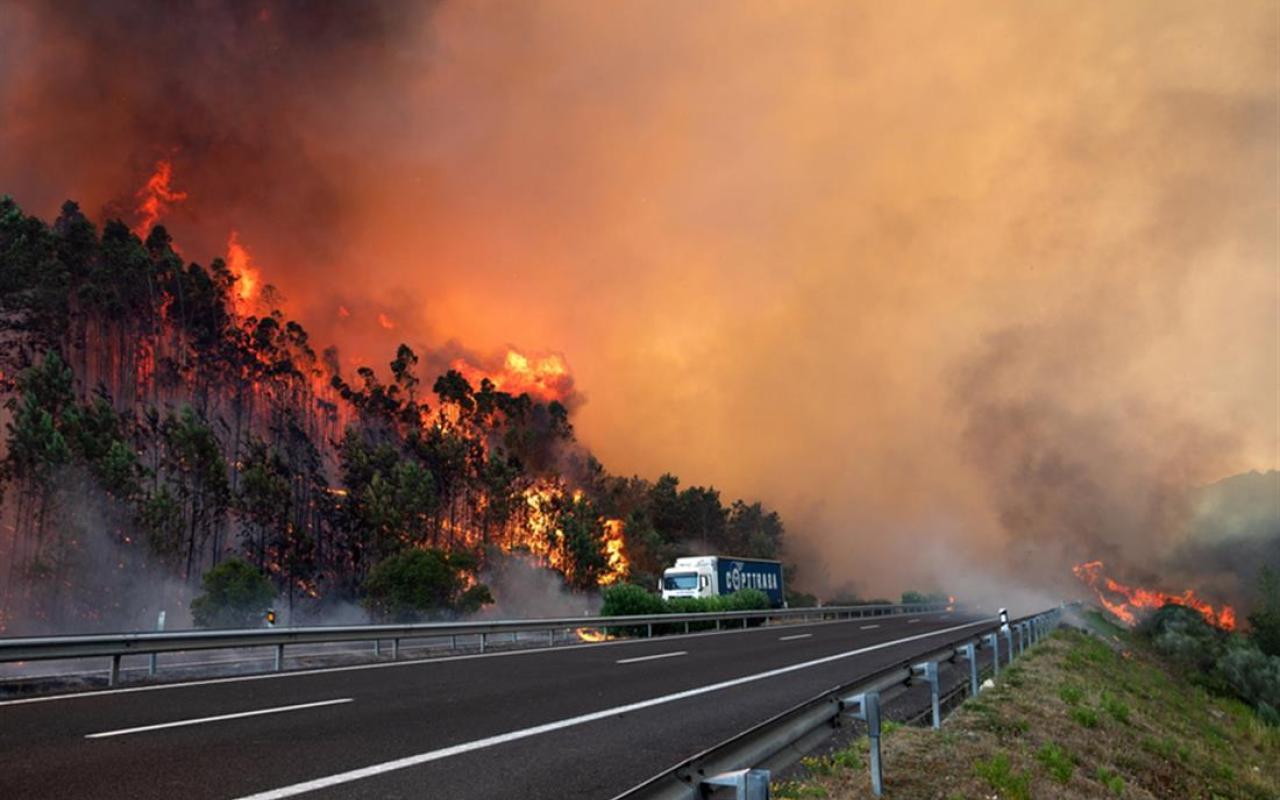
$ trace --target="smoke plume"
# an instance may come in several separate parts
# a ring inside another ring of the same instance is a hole
[[[338,343],[345,360],[385,364],[401,339],[432,353],[465,346],[487,354],[509,343],[565,355],[587,400],[574,420],[580,438],[617,473],[667,470],[735,496],[759,496],[782,511],[811,590],[853,584],[866,595],[945,585],[967,563],[1046,586],[1071,586],[1070,564],[1092,557],[1155,573],[1192,532],[1194,489],[1238,472],[1279,467],[1277,293],[1278,20],[1273,2],[921,2],[906,4],[719,2],[342,2],[50,3],[0,1],[0,190],[48,219],[67,196],[100,213],[134,218],[135,194],[160,158],[173,163],[172,187],[189,195],[163,218],[189,258],[208,262],[235,231],[317,341]]]

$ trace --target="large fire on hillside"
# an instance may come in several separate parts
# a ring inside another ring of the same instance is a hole
[[[1128,586],[1102,574],[1104,563],[1096,560],[1076,565],[1073,569],[1075,576],[1091,588],[1099,602],[1113,615],[1129,626],[1136,624],[1140,613],[1155,610],[1167,604],[1181,605],[1198,611],[1208,623],[1225,630],[1234,630],[1236,626],[1236,614],[1233,607],[1225,604],[1216,608],[1211,604],[1197,596],[1192,588],[1176,594],[1153,589]]]
[[[561,480],[543,480],[523,490],[524,507],[497,532],[483,531],[465,522],[449,522],[450,539],[471,548],[495,547],[503,553],[528,553],[543,565],[560,572],[569,580],[577,578],[568,548],[576,546],[568,540],[561,521],[567,509],[576,509],[582,502],[582,491],[570,491]],[[448,365],[477,390],[484,385],[513,396],[526,395],[538,402],[569,402],[573,391],[573,378],[563,357],[557,354],[527,354],[510,347],[499,359],[456,358]],[[255,313],[271,313],[262,300],[265,277],[236,230],[229,231],[224,262],[234,282],[229,293],[231,304],[247,334],[259,321]],[[137,194],[142,201],[136,210],[139,218],[134,230],[143,238],[158,224],[174,203],[187,200],[190,193],[174,191],[170,186],[175,176],[170,162],[162,160]],[[630,569],[622,520],[597,516],[590,521],[602,541],[601,564],[594,577],[597,586],[611,585],[627,578]],[[310,368],[310,391],[332,405],[334,399],[328,385],[331,375],[314,363]],[[457,409],[441,409],[434,414],[422,414],[419,419],[424,431],[432,426],[459,424]],[[140,360],[139,373],[148,379],[155,374],[154,353],[149,351]],[[376,322],[382,330],[391,331],[398,327],[386,313],[377,313]],[[340,408],[333,413],[340,426],[351,419],[350,412]],[[345,490],[331,486],[329,493],[341,503],[348,496]],[[272,561],[274,573],[280,570],[279,561]],[[314,595],[314,588],[308,585],[306,593]],[[263,387],[254,386],[255,393],[261,393]],[[342,305],[339,313],[350,315]]]

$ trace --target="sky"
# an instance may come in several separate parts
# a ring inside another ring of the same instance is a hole
[[[563,355],[583,400],[574,417],[579,437],[613,472],[716,486],[727,497],[758,498],[783,513],[807,585],[875,594],[1000,579],[1067,587],[1072,563],[1101,557],[1129,574],[1151,572],[1189,533],[1189,490],[1236,473],[1280,467],[1280,172],[1280,7],[1271,2],[828,2],[540,0],[536,2],[197,2],[168,6],[0,0],[0,190],[47,219],[70,197],[96,219],[133,213],[134,193],[161,158],[173,163],[173,186],[189,195],[162,219],[193,261],[224,254],[231,230],[316,341],[337,343],[348,363],[387,363],[402,339],[424,353],[521,351]]]

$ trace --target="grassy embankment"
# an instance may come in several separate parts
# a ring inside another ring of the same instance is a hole
[[[966,702],[944,722],[942,731],[893,725],[883,738],[885,799],[902,800],[909,798],[1029,800],[1033,798],[1184,798],[1270,800],[1280,799],[1280,728],[1266,725],[1249,707],[1237,701],[1213,696],[1168,667],[1141,639],[1091,614],[1089,623],[1102,636],[1092,637],[1074,630],[1058,631],[1002,672],[999,685]],[[775,799],[828,798],[832,800],[872,799],[866,762],[866,738],[844,750],[802,762],[808,776],[774,787]]]

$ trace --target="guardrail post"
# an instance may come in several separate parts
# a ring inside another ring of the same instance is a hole
[[[486,645],[486,633],[480,633],[479,636],[480,637],[479,644],[479,652],[484,654]]]
[[[1006,626],[1003,631],[1005,638],[1006,648],[1008,653],[1007,658],[1008,663],[1012,663],[1014,657],[1012,633],[1011,627]]]
[[[275,646],[274,661],[274,671],[281,671],[283,667],[284,653],[284,644],[280,643]]]
[[[120,667],[122,655],[118,654],[111,655],[111,665],[109,673],[109,686],[114,687],[118,685],[120,681]]]
[[[374,643],[374,653],[375,657],[381,657],[381,640],[375,638]]]
[[[970,697],[976,697],[979,692],[978,671],[976,660],[976,649],[973,643],[960,646],[955,650],[956,654],[967,661],[969,665],[970,681]]]
[[[684,633],[689,635],[690,631],[690,625],[688,620],[684,620]]]
[[[998,678],[1000,665],[999,652],[999,634],[998,633],[987,634],[985,637],[986,642],[990,644],[993,649],[993,678]]]
[[[647,638],[653,638],[653,622],[648,622],[647,625]]]
[[[940,728],[940,706],[938,668],[937,662],[930,661],[920,663],[913,666],[913,671],[918,671],[930,686],[932,717],[932,726],[935,730]]]
[[[400,646],[400,638],[393,638],[392,643],[392,660],[398,660],[399,656]]]
[[[870,773],[873,794],[878,797],[882,795],[881,730],[879,692],[872,691],[857,695],[850,700],[859,707],[857,711],[849,712],[854,718],[866,721],[868,728]]]
[[[736,800],[769,800],[769,785],[771,774],[769,770],[761,769],[744,769],[719,774],[702,780],[703,785],[734,788]]]

